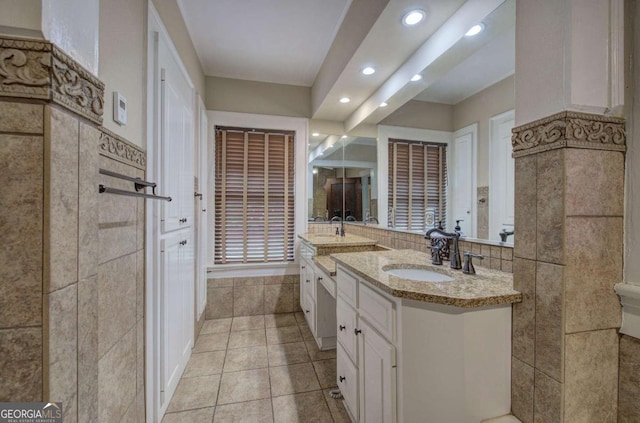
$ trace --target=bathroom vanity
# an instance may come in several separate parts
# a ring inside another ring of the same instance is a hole
[[[329,254],[344,252],[363,252],[376,250],[377,241],[364,237],[348,234],[342,237],[338,235],[328,234],[313,234],[309,233],[298,235],[302,242],[300,248],[300,304],[310,329],[319,348],[323,350],[336,348],[336,297],[337,293],[336,280],[336,263],[330,259]]]
[[[431,266],[429,255],[411,250],[386,251],[332,254],[331,258],[337,263],[336,292],[337,358],[337,383],[344,397],[345,405],[353,421],[370,423],[413,422],[435,422],[478,423],[484,419],[508,414],[510,409],[511,303],[521,302],[521,294],[513,290],[512,274],[480,268],[474,276],[443,266]],[[407,276],[424,280],[418,281],[392,275],[399,269],[412,269]]]

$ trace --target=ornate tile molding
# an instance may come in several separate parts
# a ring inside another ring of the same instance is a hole
[[[146,153],[142,149],[110,131],[101,127],[100,141],[98,148],[100,154],[113,159],[142,170],[146,170]]]
[[[104,84],[56,46],[49,42],[0,37],[0,96],[40,99],[54,102],[98,124],[102,123],[104,99]]]
[[[624,119],[600,115],[577,112],[565,111],[550,116],[512,129],[512,135],[513,157],[519,157],[559,148],[575,148],[607,150],[624,152],[626,148],[626,136],[624,124]]]

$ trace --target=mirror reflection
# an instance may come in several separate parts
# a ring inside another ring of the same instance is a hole
[[[377,139],[335,136],[326,136],[321,143],[324,147],[310,151],[310,173],[314,171],[312,207],[309,216],[329,219],[335,215],[362,222],[369,215],[379,221],[380,226],[406,231],[422,232],[440,222],[447,231],[459,230],[464,237],[512,243],[514,239],[514,161],[511,156],[511,130],[514,124],[515,94],[514,90],[515,54],[515,0],[507,0],[484,20],[485,29],[474,37],[463,37],[443,55],[421,72],[422,80],[407,84],[413,91],[412,98],[392,97],[386,100],[388,113],[380,120],[363,122],[377,125]],[[341,194],[343,198],[343,207],[335,207]]]
[[[346,221],[359,222],[376,217],[377,213],[376,150],[376,142],[375,138],[328,135],[316,147],[311,150],[309,158],[309,166],[311,173],[311,197],[309,201],[309,219],[318,222],[339,218]]]

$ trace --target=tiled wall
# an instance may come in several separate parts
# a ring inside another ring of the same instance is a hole
[[[352,234],[362,236],[368,238],[377,240],[380,245],[395,249],[411,249],[426,253],[430,253],[424,235],[400,232],[384,228],[379,228],[370,225],[350,224],[345,224],[346,232]],[[486,267],[507,272],[512,272],[513,268],[513,248],[509,247],[480,243],[482,242],[461,241],[459,246],[461,253],[468,251],[485,256],[484,260],[474,260],[474,266]],[[317,223],[308,223],[308,231],[311,233],[334,233],[337,224]]]
[[[299,302],[299,275],[282,275],[278,276],[254,277],[222,278],[213,278],[208,280],[208,285],[206,319],[215,319],[228,317],[283,313],[300,311]]]
[[[43,343],[43,313],[42,309],[43,283],[43,257],[44,185],[44,105],[4,101],[0,102],[0,231],[4,239],[0,257],[0,370],[0,401],[42,401]]]
[[[612,287],[622,280],[622,233],[624,165],[624,154],[619,151],[602,151],[603,146],[619,149],[619,144],[606,143],[607,133],[616,133],[622,125],[619,120],[598,116],[580,114],[578,122],[571,115],[560,114],[514,129],[514,139],[521,133],[526,139],[521,148],[532,147],[530,151],[521,152],[515,159],[516,231],[514,255],[514,288],[523,293],[523,302],[513,307],[512,360],[512,411],[523,423],[538,422],[615,422],[618,404],[619,344],[617,331],[621,322],[620,302]],[[561,129],[577,123],[586,128],[585,139],[598,141],[593,150],[586,141],[581,141],[572,148],[563,148],[574,141],[572,131]],[[529,134],[547,134],[550,127],[558,134],[567,134],[566,138],[560,137],[556,145],[529,139]],[[599,129],[607,132],[595,134]]]
[[[477,187],[477,196],[478,200],[477,209],[477,237],[483,239],[489,239],[489,189],[488,185],[483,187]]]
[[[618,391],[619,395],[618,406],[618,423],[633,423],[640,422],[640,339],[634,338],[623,334],[620,339],[620,353],[619,382]]]
[[[142,200],[98,194],[98,182],[131,190],[121,181],[99,175],[98,168],[102,167],[130,175],[144,177],[143,170],[99,154],[100,145],[105,142],[105,136],[98,127],[55,105],[1,101],[0,106],[0,197],[1,204],[0,229],[5,237],[5,248],[0,256],[0,349],[0,401],[63,401],[64,422],[118,421],[126,415],[129,421],[144,421],[144,347],[143,302],[144,280],[144,207]]]

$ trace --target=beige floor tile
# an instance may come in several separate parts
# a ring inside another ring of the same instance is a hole
[[[311,391],[321,389],[313,367],[311,363],[304,363],[277,367],[270,367],[269,372],[271,383],[272,396],[278,396]]]
[[[335,399],[331,397],[330,392],[331,389],[324,389],[323,392],[325,399],[326,403],[327,403],[332,416],[335,423],[351,423],[351,420],[346,410],[342,399]]]
[[[302,363],[310,361],[310,358],[305,345],[303,342],[292,343],[271,345],[267,347],[269,362],[269,366],[280,366],[290,364]]]
[[[218,406],[215,412],[214,423],[273,423],[271,399],[263,399],[263,400],[244,402]]]
[[[261,369],[224,373],[221,380],[218,401],[218,405],[269,398],[271,394],[269,386],[269,374],[268,369]]]
[[[313,361],[323,360],[336,358],[336,349],[326,350],[320,350],[316,343],[313,339],[311,340],[305,340],[305,344],[311,359]]]
[[[305,324],[299,326],[300,331],[302,336],[305,341],[310,340],[314,341],[315,343],[314,339],[315,339],[311,331],[308,326]]]
[[[296,320],[299,325],[304,324],[306,324],[306,320],[303,312],[295,312],[294,315]]]
[[[208,334],[199,336],[192,351],[193,353],[197,353],[211,351],[216,351],[225,350],[227,346],[229,335],[228,333],[218,333],[214,334]]]
[[[214,407],[208,407],[199,409],[165,414],[162,423],[183,423],[187,422],[192,423],[211,423],[214,413]]]
[[[174,395],[167,409],[168,412],[180,411],[215,406],[220,379],[220,375],[211,375],[205,376],[181,379]]]
[[[323,389],[327,388],[331,388],[337,386],[336,379],[336,359],[328,359],[330,360],[315,361],[312,363],[321,386]]]
[[[205,320],[202,328],[199,335],[218,333],[222,333],[229,332],[231,328],[232,318],[225,318],[221,319]]]
[[[289,326],[291,327],[270,328],[266,330],[267,344],[271,345],[276,344],[289,343],[294,342],[298,342],[303,340],[301,333],[297,326]]]
[[[282,327],[291,326],[296,326],[297,322],[293,313],[284,313],[280,314],[264,315],[265,320],[265,324],[266,328]]]
[[[290,395],[272,398],[274,414],[274,421],[280,423],[332,423],[333,421],[331,414],[323,395],[322,391],[316,391],[292,395]]]
[[[264,329],[265,325],[265,320],[264,316],[261,315],[257,316],[250,316],[234,317],[233,322],[231,327],[231,331],[244,331],[249,330]]]
[[[213,351],[211,352],[195,353],[191,356],[182,378],[196,377],[201,376],[218,374],[222,373],[222,370],[225,359],[226,351]]]
[[[230,349],[250,347],[257,346],[262,346],[266,345],[265,333],[264,329],[259,329],[257,330],[251,330],[235,332],[231,332],[229,340],[228,348]]]
[[[241,348],[229,350],[228,349],[224,365],[224,372],[228,372],[253,369],[264,368],[268,367],[267,352],[267,346],[259,346],[257,347]]]

